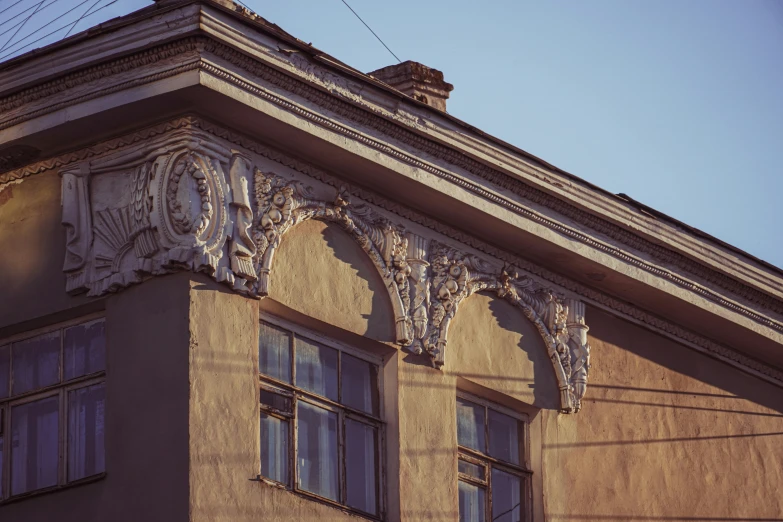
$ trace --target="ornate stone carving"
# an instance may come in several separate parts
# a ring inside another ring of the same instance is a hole
[[[67,278],[66,290],[71,293],[79,286],[82,278],[80,270],[85,266],[92,241],[91,218],[91,210],[88,181],[89,177],[89,171],[85,165],[79,165],[74,168],[61,172],[62,182],[62,193],[61,197],[62,213],[62,222],[66,230],[66,237],[65,256],[63,268]]]
[[[544,205],[597,232],[599,237],[605,236],[653,257],[666,265],[673,265],[776,313],[783,313],[782,301],[660,244],[647,240],[636,233],[575,206],[509,176],[462,153],[402,127],[398,123],[413,127],[417,126],[408,118],[397,118],[399,111],[391,113],[380,106],[358,83],[347,90],[333,88],[342,84],[342,78],[330,73],[326,76],[313,70],[310,63],[298,64],[290,60],[297,71],[304,70],[303,78],[297,79],[218,42],[204,37],[187,37],[94,66],[18,92],[0,100],[0,113],[11,113],[29,103],[90,83],[95,86],[90,92],[37,110],[22,113],[0,122],[2,128],[115,91],[116,85],[103,83],[126,71],[153,64],[160,65],[161,70],[133,81],[137,86],[189,70],[215,68],[201,59],[183,63],[183,58],[207,51],[283,89],[297,94],[335,113],[372,128],[481,177],[532,202]],[[783,325],[697,284],[636,257],[627,255],[627,248],[616,248],[563,226],[561,221],[544,220],[520,206],[491,198],[488,198],[557,231],[675,283],[778,331],[783,330]],[[46,165],[63,164],[64,158],[75,156],[70,154],[0,174],[0,184],[48,169]],[[446,179],[450,179],[445,171],[433,170],[432,166],[402,155],[397,149],[386,147],[383,151]],[[313,81],[348,99],[340,99],[313,86],[305,84],[302,80]],[[365,136],[353,133],[349,136],[379,149],[379,142],[370,143]],[[224,80],[237,83],[242,80],[220,69],[219,73]],[[476,186],[470,186],[472,191],[488,196]],[[316,121],[320,116],[308,113],[305,116]],[[285,103],[281,98],[275,98],[275,103]],[[93,155],[92,147],[83,154]]]
[[[579,411],[586,387],[589,364],[589,348],[586,335],[587,327],[584,322],[584,304],[572,299],[567,299],[546,288],[527,276],[520,276],[513,267],[496,268],[477,257],[434,242],[430,259],[432,273],[428,330],[424,344],[436,368],[444,365],[449,325],[462,301],[474,293],[485,290],[490,291],[521,309],[522,313],[532,322],[543,339],[552,362],[560,391],[561,411],[568,413]]]
[[[410,287],[409,294],[409,310],[412,326],[412,344],[409,349],[414,353],[418,354],[422,353],[428,329],[428,317],[430,306],[430,279],[428,274],[429,240],[425,238],[409,232],[407,238],[408,242],[407,263],[409,270]]]
[[[200,143],[225,140],[329,185],[339,187],[341,182],[316,167],[205,121],[190,117],[183,117],[90,147],[26,166],[18,170],[0,174],[0,183],[19,182],[26,176],[58,168],[63,172],[80,171],[82,163],[92,162],[92,175],[127,169],[129,160],[118,161],[110,160],[111,166],[96,169],[95,165],[107,162],[101,158],[127,156],[142,143],[144,149],[132,163],[137,166],[146,161],[150,165],[147,176],[155,176],[158,168],[157,158],[169,152],[168,145],[178,143],[185,136],[197,136]],[[474,237],[371,192],[357,187],[349,187],[352,195],[432,231],[475,249],[502,262],[513,264],[561,289],[582,296],[592,304],[679,342],[779,386],[783,383],[783,373],[758,361],[650,314],[630,304],[613,298],[509,254]],[[67,274],[67,288],[69,292],[87,290],[94,296],[138,283],[150,275],[168,273],[177,267],[162,265],[163,253],[159,250],[145,258],[124,253],[125,261],[118,264],[119,272],[111,274],[116,248],[105,243],[97,229],[107,227],[97,213],[93,213],[96,240],[93,245],[94,255],[93,261]],[[422,238],[422,255],[412,255],[415,243],[408,233],[410,278],[412,342],[409,347],[413,352],[423,349],[428,318],[421,310],[429,311],[430,279],[423,264],[429,259],[427,240]],[[218,280],[221,273],[226,283],[239,285],[237,291],[248,291],[243,278],[234,276],[229,266],[212,275]],[[147,209],[142,211],[151,214],[155,212],[153,190],[136,188],[137,202],[143,201],[146,195]],[[149,235],[155,242],[150,249],[160,249],[157,229],[150,224]],[[230,157],[230,150],[226,149],[216,155]],[[66,226],[71,227],[67,215],[74,210],[64,212]],[[78,223],[92,218],[88,215],[76,219]],[[68,227],[66,235],[77,234]],[[137,179],[149,184],[145,176]],[[255,234],[255,227],[251,227],[251,235]],[[424,292],[418,292],[416,288],[425,288]],[[128,186],[128,193],[135,192]]]
[[[249,293],[247,283],[256,279],[253,263],[255,244],[250,235],[253,219],[249,190],[252,177],[250,160],[236,151],[231,152],[191,132],[176,132],[156,144],[132,148],[112,158],[81,164],[80,169],[63,172],[63,222],[66,226],[69,246],[64,269],[69,273],[68,291],[88,290],[89,295],[99,295],[140,282],[146,277],[184,269],[203,272],[243,293]],[[97,208],[90,208],[86,179],[89,174],[94,180]]]
[[[232,154],[230,170],[230,182],[232,193],[232,201],[231,205],[235,208],[236,216],[234,220],[229,250],[231,269],[236,275],[250,281],[255,281],[257,278],[252,259],[256,253],[256,245],[250,234],[250,229],[253,224],[253,215],[249,195],[248,183],[251,179],[251,161],[244,155],[238,151],[232,149]]]
[[[410,345],[412,341],[410,317],[408,311],[410,304],[408,276],[410,272],[405,255],[407,251],[407,240],[403,228],[394,225],[365,205],[351,205],[349,194],[343,189],[339,189],[333,202],[318,199],[310,188],[300,183],[288,181],[273,173],[266,174],[256,168],[255,175],[255,195],[258,217],[254,232],[258,252],[256,269],[259,277],[254,291],[261,296],[268,295],[270,274],[275,252],[283,236],[292,226],[310,219],[316,219],[337,224],[358,243],[369,257],[383,279],[395,312],[396,340],[403,345]]]
[[[574,299],[567,299],[568,314],[567,327],[569,335],[568,344],[570,350],[571,368],[570,383],[573,390],[574,408],[577,412],[581,407],[581,400],[585,393],[588,374],[590,367],[590,349],[587,338],[588,327],[585,323],[585,304]]]

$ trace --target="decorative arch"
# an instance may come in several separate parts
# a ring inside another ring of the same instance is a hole
[[[478,291],[489,290],[517,307],[534,324],[545,343],[560,388],[561,412],[578,412],[586,387],[590,356],[582,302],[568,299],[508,266],[502,268],[454,248],[413,233],[364,204],[351,204],[348,187],[340,186],[331,202],[318,197],[309,186],[258,169],[250,157],[238,150],[229,149],[192,130],[162,138],[150,146],[139,146],[119,154],[82,163],[62,170],[62,218],[66,235],[66,255],[63,267],[68,292],[88,291],[91,297],[114,292],[152,277],[182,270],[202,272],[248,297],[268,296],[275,253],[285,233],[299,223],[313,219],[336,224],[359,244],[384,282],[393,309],[396,342],[412,352],[428,355],[436,368],[444,365],[449,326],[462,301]],[[116,183],[113,176],[102,180],[104,173],[122,174],[124,183]]]
[[[384,282],[395,316],[395,334],[397,343],[406,346],[412,343],[411,321],[408,312],[410,306],[408,289],[410,269],[406,261],[408,242],[403,227],[394,225],[365,205],[352,206],[347,191],[340,188],[333,203],[317,199],[311,189],[298,182],[290,182],[274,174],[265,174],[256,168],[254,173],[255,183],[255,200],[258,218],[253,229],[253,237],[257,247],[256,268],[257,280],[253,289],[258,296],[267,296],[269,292],[270,276],[276,251],[285,233],[298,224],[313,219],[336,224],[353,238],[368,256]]]
[[[487,290],[515,306],[533,323],[546,345],[560,391],[561,412],[578,412],[586,387],[589,359],[583,303],[560,296],[526,276],[520,276],[512,266],[500,269],[474,256],[405,231],[404,227],[392,223],[365,205],[352,205],[345,186],[339,189],[333,202],[318,199],[310,187],[255,168],[254,172],[256,220],[252,229],[257,252],[255,270],[258,277],[250,291],[261,297],[268,295],[274,256],[284,234],[297,224],[313,219],[337,224],[357,242],[370,259],[384,282],[394,310],[396,341],[416,354],[427,353],[437,369],[444,364],[450,324],[462,301],[478,291]]]
[[[520,276],[514,267],[506,267],[498,271],[491,265],[473,255],[462,253],[453,248],[433,242],[431,256],[431,283],[429,325],[427,333],[419,342],[429,354],[435,366],[439,367],[444,365],[449,326],[463,300],[480,291],[490,291],[520,309],[527,319],[531,321],[544,341],[554,370],[560,392],[561,411],[569,413],[581,410],[581,400],[585,393],[591,351],[587,342],[587,327],[584,320],[584,303],[571,299],[565,299],[526,276]]]

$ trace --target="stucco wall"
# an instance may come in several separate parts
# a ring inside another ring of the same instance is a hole
[[[394,342],[394,322],[387,319],[395,317],[383,282],[374,266],[358,244],[337,226],[314,220],[299,224],[286,234],[275,256],[270,285],[270,297],[284,305],[304,314],[354,333],[384,342]]]
[[[594,308],[588,310],[593,363],[587,395],[582,412],[574,416],[548,416],[544,429],[543,455],[547,512],[549,520],[695,520],[714,521],[783,520],[783,390]]]
[[[188,520],[188,274],[178,274],[152,280],[113,296],[107,301],[106,318],[107,357],[105,437],[106,445],[106,476],[96,482],[30,497],[0,507],[0,519],[4,522],[26,522],[52,520],[67,522],[183,522]]]
[[[558,397],[553,370],[538,334],[517,309],[489,295],[477,294],[464,301],[450,329],[448,351],[443,372],[429,368],[426,358],[399,352],[397,361],[398,391],[387,387],[385,393],[397,393],[399,424],[389,436],[399,438],[400,520],[457,520],[455,390],[460,387],[530,414],[541,439],[532,446],[537,520],[685,520],[783,520],[783,504],[778,495],[783,485],[783,394],[778,388],[663,337],[592,307],[587,314],[594,363],[582,412],[575,415],[557,414]],[[325,262],[311,263],[305,254],[315,252],[318,261],[327,259],[323,224],[312,224],[306,233],[290,232],[285,248],[302,255],[286,257],[287,281],[302,291],[285,293],[286,306],[327,319],[362,334],[367,328],[355,326],[369,303],[387,299],[379,278],[372,294],[358,299],[354,279],[346,279],[347,289],[307,293],[304,289],[325,280],[333,288],[341,281]],[[361,251],[346,259],[345,249],[339,256],[352,266],[361,263]],[[365,289],[373,288],[371,271]],[[292,504],[301,500],[288,493]],[[391,315],[384,316],[391,328]]]
[[[90,300],[83,296],[72,297],[65,293],[65,277],[62,270],[64,255],[65,235],[61,220],[60,194],[61,190],[60,179],[56,172],[50,171],[24,179],[21,183],[5,186],[0,193],[0,289],[0,328],[63,311],[86,303]]]
[[[202,275],[184,274],[156,278],[106,299],[108,348],[107,405],[107,477],[97,482],[0,506],[0,521],[59,519],[67,522],[301,520],[355,520],[356,516],[254,480],[258,472],[257,326],[260,308],[315,329],[385,357],[383,401],[387,440],[385,457],[387,520],[457,521],[456,390],[462,388],[530,415],[536,520],[616,521],[621,520],[714,521],[783,520],[783,392],[778,388],[600,310],[588,308],[593,367],[582,411],[576,415],[557,414],[558,395],[552,368],[539,335],[516,308],[489,295],[477,294],[462,303],[450,330],[444,370],[431,369],[427,358],[391,348],[394,318],[384,283],[360,247],[339,228],[314,221],[298,225],[284,237],[273,268],[269,298],[262,303],[231,293]],[[0,243],[12,246],[16,255],[0,255],[0,287],[3,293],[0,327],[85,311],[86,298],[66,296],[61,268],[63,236],[59,213],[59,179],[52,173],[31,177],[0,196]]]

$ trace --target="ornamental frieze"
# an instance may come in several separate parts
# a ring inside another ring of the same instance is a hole
[[[62,219],[67,240],[64,266],[67,292],[98,296],[121,289],[154,276],[184,270],[204,273],[247,297],[262,298],[269,295],[276,271],[291,268],[274,266],[275,253],[292,227],[313,219],[337,225],[359,245],[383,281],[394,311],[395,343],[414,353],[428,356],[433,366],[440,369],[446,362],[449,327],[463,301],[479,291],[491,292],[520,309],[520,314],[535,325],[546,346],[560,390],[561,412],[579,412],[586,385],[590,358],[583,303],[567,298],[513,267],[479,257],[458,246],[445,244],[406,229],[402,219],[391,218],[351,196],[351,186],[318,189],[255,164],[248,154],[221,145],[192,130],[175,132],[157,144],[145,142],[113,156],[79,163],[62,170]]]

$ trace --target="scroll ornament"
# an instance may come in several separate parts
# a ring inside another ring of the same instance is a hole
[[[64,266],[68,292],[88,290],[90,296],[115,291],[155,275],[186,269],[205,273],[245,295],[258,298],[269,295],[275,254],[287,232],[299,223],[314,219],[338,225],[363,249],[384,282],[394,313],[396,343],[417,354],[426,354],[437,369],[445,365],[449,327],[463,301],[478,291],[489,291],[517,307],[534,324],[545,343],[560,388],[561,412],[579,412],[591,362],[582,302],[567,299],[508,266],[502,268],[473,255],[406,230],[366,204],[353,204],[347,186],[339,187],[332,198],[322,198],[309,186],[257,168],[244,153],[192,141],[92,167],[84,165],[62,172],[63,223],[66,228],[66,254]],[[92,212],[91,189],[94,177],[114,171],[127,172],[129,201],[122,206],[100,201],[100,210]]]
[[[305,185],[256,170],[256,207],[259,215],[254,231],[258,254],[256,269],[259,277],[254,291],[261,296],[269,295],[274,254],[284,234],[297,224],[310,219],[316,219],[337,224],[356,240],[371,260],[386,284],[395,314],[397,342],[414,353],[427,353],[435,367],[442,367],[445,362],[449,326],[463,300],[478,291],[490,291],[516,306],[536,327],[546,344],[560,390],[561,411],[568,413],[579,411],[585,391],[589,366],[589,349],[584,321],[584,305],[576,300],[566,299],[525,276],[520,276],[512,266],[499,269],[477,257],[406,231],[365,205],[353,205],[344,186],[338,190],[333,201],[321,200]]]
[[[132,155],[94,165],[82,164],[78,168],[61,172],[63,188],[62,208],[67,240],[67,253],[63,269],[66,274],[66,290],[71,293],[87,291],[90,296],[102,295],[143,281],[148,277],[185,269],[203,272],[245,294],[249,292],[248,285],[257,279],[252,265],[256,246],[249,233],[253,218],[248,187],[253,182],[249,159],[234,151],[227,154],[221,149],[190,141],[185,141],[146,153],[142,150]],[[125,188],[101,182],[105,173],[120,173],[127,184]],[[124,199],[126,204],[116,205]]]
[[[352,205],[349,194],[344,187],[339,190],[332,202],[317,199],[312,190],[297,182],[289,182],[274,174],[265,174],[256,168],[255,174],[256,202],[259,217],[253,232],[258,251],[256,270],[258,277],[254,290],[257,295],[264,296],[269,294],[270,274],[275,253],[280,244],[283,235],[295,225],[310,219],[315,219],[337,224],[357,242],[373,263],[384,282],[394,310],[397,342],[403,345],[411,344],[411,320],[409,314],[409,282],[410,268],[406,262],[407,240],[402,227],[394,225],[366,205]]]

